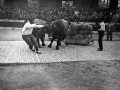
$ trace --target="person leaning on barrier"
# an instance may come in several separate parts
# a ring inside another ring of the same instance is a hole
[[[38,44],[35,38],[32,34],[33,29],[34,27],[39,28],[41,28],[45,25],[39,25],[33,24],[33,20],[32,19],[29,19],[25,20],[25,23],[22,29],[22,34],[21,32],[23,40],[26,42],[29,47],[30,50],[33,51],[34,51],[38,54],[42,54],[42,53],[38,51]],[[35,49],[33,49],[34,46]]]
[[[99,37],[98,41],[99,47],[97,51],[103,51],[103,44],[102,39],[104,35],[105,29],[105,24],[103,20],[100,24],[101,28],[99,29],[98,30]]]

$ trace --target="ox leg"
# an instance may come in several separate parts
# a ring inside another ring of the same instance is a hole
[[[45,46],[44,39],[41,39],[42,43],[42,46]]]
[[[68,46],[68,42],[66,40],[65,44]]]
[[[59,50],[59,46],[61,46],[61,42],[59,38],[57,41],[56,51],[57,50]]]
[[[58,42],[59,46],[61,46],[61,41]]]
[[[52,44],[54,40],[54,38],[52,38],[51,42],[48,46],[50,49],[52,46]]]
[[[39,38],[37,38],[37,42],[40,49],[41,48],[40,41],[39,43]]]

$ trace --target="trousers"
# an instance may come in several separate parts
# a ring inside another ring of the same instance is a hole
[[[102,40],[104,35],[104,31],[98,31],[99,36],[98,43],[99,44],[99,48],[103,50],[103,44]]]
[[[107,40],[109,40],[109,37],[112,42],[112,31],[108,31],[107,34]]]
[[[30,35],[22,35],[23,40],[26,42],[29,47],[29,48],[31,51],[34,45],[35,48],[37,52],[38,50],[38,44],[34,36],[32,34]]]

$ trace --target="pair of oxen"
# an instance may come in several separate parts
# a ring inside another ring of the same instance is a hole
[[[95,25],[93,25],[85,23],[75,24],[77,23],[66,21],[68,20],[60,19],[59,19],[48,24],[47,23],[46,21],[38,19],[34,19],[34,23],[41,25],[45,25],[44,27],[40,29],[41,28],[34,28],[32,34],[36,37],[39,47],[41,47],[39,40],[40,38],[42,42],[42,46],[45,46],[45,41],[44,43],[45,38],[45,34],[46,32],[49,36],[50,34],[52,38],[50,44],[49,43],[48,47],[52,47],[52,44],[55,39],[57,39],[56,51],[57,50],[59,50],[59,46],[61,45],[61,41],[65,39],[67,36],[68,35],[73,36],[77,34],[78,32],[79,34],[81,30],[89,30],[90,32],[91,33],[93,29],[94,26],[95,28]],[[66,40],[66,45],[68,45],[67,42]]]

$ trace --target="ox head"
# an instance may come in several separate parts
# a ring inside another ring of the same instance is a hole
[[[50,36],[51,36],[55,28],[53,26],[52,28],[50,24],[47,24],[42,28],[43,32],[44,32]]]
[[[43,27],[43,28],[48,35],[53,35],[53,33],[57,33],[57,34],[62,32],[63,33],[65,34],[67,32],[68,28],[71,23],[71,22],[61,19],[57,19],[59,20],[53,21],[50,23],[49,23]]]

